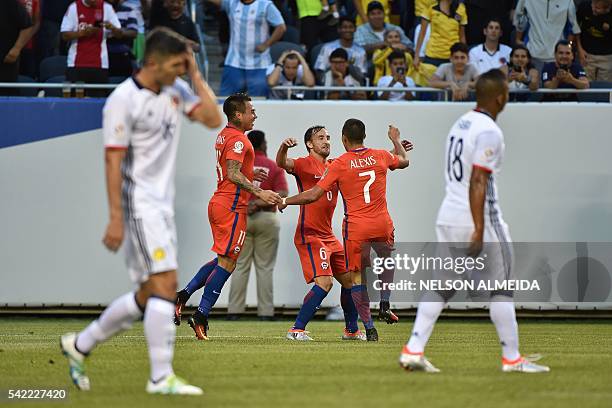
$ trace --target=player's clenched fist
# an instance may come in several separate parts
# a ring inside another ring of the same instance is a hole
[[[111,251],[116,252],[119,248],[123,240],[124,234],[124,227],[122,219],[112,219],[109,223],[106,230],[103,240],[104,245]]]
[[[279,204],[283,201],[282,200],[281,196],[277,193],[273,191],[269,190],[263,190],[258,194],[258,198],[271,205]]]
[[[296,139],[294,138],[288,138],[284,140],[282,144],[288,148],[292,148],[296,146],[297,146],[298,143]]]
[[[392,141],[395,140],[399,140],[400,134],[400,130],[392,125],[389,125],[388,136]]]

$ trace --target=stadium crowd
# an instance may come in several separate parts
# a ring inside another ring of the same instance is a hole
[[[198,23],[206,27],[205,13],[219,21],[219,40],[226,52],[220,90],[222,96],[242,91],[275,99],[288,98],[287,91],[271,90],[275,85],[336,86],[349,88],[363,85],[398,88],[398,92],[328,91],[291,92],[291,99],[381,99],[385,100],[438,99],[440,94],[401,91],[407,87],[432,87],[447,90],[451,100],[470,100],[476,77],[492,68],[503,68],[512,89],[534,91],[540,88],[612,88],[612,0],[334,0],[192,0],[198,3]],[[143,51],[144,38],[148,29],[165,26],[185,36],[195,52],[199,50],[200,40],[195,24],[187,14],[186,0],[2,0],[0,7],[0,82],[51,82],[118,83],[136,70]],[[544,101],[576,100],[576,93],[546,95]],[[0,88],[0,94],[18,94],[18,89]],[[530,94],[513,94],[514,100],[530,100]]]

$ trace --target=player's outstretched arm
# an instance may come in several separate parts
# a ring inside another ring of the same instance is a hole
[[[388,136],[391,141],[393,145],[393,152],[398,158],[398,164],[397,168],[401,169],[405,168],[409,166],[409,160],[407,154],[408,149],[405,148],[400,138],[400,133],[399,129],[389,124]]]
[[[283,199],[281,204],[277,207],[281,210],[285,208],[289,205],[306,205],[316,201],[324,195],[325,190],[316,185],[310,189],[296,195]]]
[[[470,207],[475,229],[472,235],[470,247],[467,253],[471,256],[476,256],[480,253],[483,244],[484,224],[484,210],[487,187],[490,174],[488,170],[478,166],[473,166],[470,180],[469,193],[469,199]]]
[[[121,165],[126,153],[127,149],[111,149],[107,148],[105,152],[105,168],[110,220],[106,229],[103,241],[104,245],[110,250],[114,252],[118,250],[123,240],[124,234],[123,213],[121,199],[121,190],[122,184]]]
[[[297,140],[293,138],[286,138],[280,146],[276,156],[276,164],[281,168],[285,170],[290,173],[294,170],[294,163],[293,159],[287,157],[288,149],[297,146]]]
[[[190,49],[186,56],[186,61],[188,73],[192,83],[195,92],[200,99],[200,103],[190,115],[190,118],[203,124],[210,128],[217,128],[221,126],[222,122],[222,117],[218,107],[216,96],[214,92],[203,78],[198,68],[192,51]]]
[[[228,179],[242,189],[251,193],[266,203],[272,205],[281,203],[282,199],[278,193],[270,190],[263,190],[260,188],[253,185],[241,171],[242,162],[234,160],[227,160],[227,167]]]

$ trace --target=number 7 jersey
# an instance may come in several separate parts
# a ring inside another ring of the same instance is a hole
[[[501,221],[501,211],[498,204],[498,197],[495,177],[500,171],[505,148],[503,134],[500,128],[488,114],[475,109],[465,114],[453,125],[448,136],[445,148],[444,173],[446,184],[446,190],[445,197],[439,210],[436,225],[473,227],[473,220],[470,207],[469,196],[469,186],[473,167],[479,167],[490,173],[485,200],[485,224],[490,223],[493,219]]]
[[[393,231],[393,223],[387,209],[386,194],[386,181],[387,171],[396,169],[399,161],[398,157],[385,150],[370,149],[365,147],[344,153],[332,162],[323,178],[317,185],[328,192],[336,182],[343,198],[345,210],[345,217],[343,229],[343,239],[358,241],[386,237]]]

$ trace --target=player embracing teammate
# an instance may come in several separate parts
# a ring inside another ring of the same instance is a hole
[[[366,265],[362,256],[369,253],[372,247],[380,258],[387,256],[392,252],[394,240],[394,226],[387,209],[386,196],[386,179],[388,170],[402,169],[408,167],[409,163],[406,152],[412,147],[405,148],[401,143],[399,129],[389,125],[388,135],[394,147],[393,152],[368,148],[363,145],[366,135],[364,123],[357,119],[349,119],[344,124],[342,131],[342,141],[346,152],[327,166],[318,183],[307,190],[303,190],[297,195],[283,199],[279,209],[283,209],[288,205],[303,205],[301,215],[310,208],[309,204],[326,199],[327,195],[336,187],[342,195],[345,206],[345,216],[343,224],[344,256],[346,270],[350,273],[351,283],[351,297],[366,330],[367,341],[378,341],[378,336],[370,311],[370,302],[366,286],[362,280],[363,269]],[[397,319],[389,309],[388,292],[381,302],[381,315],[392,321]],[[305,304],[313,298],[308,294],[305,300]],[[326,296],[320,291],[320,301]]]

